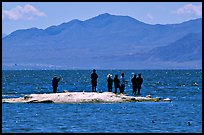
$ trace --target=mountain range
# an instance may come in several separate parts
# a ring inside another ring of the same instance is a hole
[[[178,69],[201,69],[202,65],[202,18],[192,20],[177,24],[169,24],[163,25],[159,24],[153,25],[144,23],[128,16],[113,15],[107,13],[82,21],[76,19],[69,22],[63,23],[57,26],[53,26],[43,29],[34,28],[17,30],[8,35],[2,39],[3,69],[90,69],[94,68],[99,69]]]

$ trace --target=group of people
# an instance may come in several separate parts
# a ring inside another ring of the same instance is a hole
[[[137,94],[136,93],[138,89],[138,93],[139,95],[142,93],[140,93],[142,82],[143,84],[143,77],[142,79],[141,74],[138,74],[138,78],[136,74],[135,73],[132,79],[131,79],[133,91],[133,94]]]
[[[115,79],[110,78],[113,76],[110,74],[108,74],[108,80],[107,78],[108,86],[108,92],[112,92],[112,86],[114,81],[115,93],[117,93],[117,89],[119,89],[121,94],[122,92],[123,94],[125,87],[125,83],[124,72],[123,74],[122,72],[121,77],[119,80],[117,73],[114,78]]]
[[[115,93],[117,93],[117,89],[121,90],[120,91],[120,93],[124,93],[125,86],[126,80],[125,82],[125,77],[124,73],[122,73],[120,78],[119,80],[117,73],[114,78],[115,79],[110,78],[113,76],[110,74],[108,74],[107,83],[108,81],[108,92],[112,92],[112,89],[113,83],[114,81]],[[138,78],[136,74],[134,74],[133,78],[131,80],[132,84],[133,94],[137,94],[136,93],[138,90],[138,95],[140,95],[141,86],[143,82],[143,77],[142,79],[141,74],[138,74]],[[96,71],[94,68],[92,75],[91,73],[92,85],[92,92],[96,92],[97,81],[98,75],[97,76]]]
[[[113,92],[117,93],[117,89],[121,90],[120,91],[120,93],[124,93],[126,81],[125,79],[125,75],[126,74],[122,73],[120,78],[119,80],[117,73],[114,78],[115,79],[112,79],[112,75],[110,74],[109,73],[107,77],[108,88],[108,92],[112,92],[112,87],[114,82],[115,91]],[[138,90],[138,95],[140,95],[141,86],[143,82],[143,77],[142,79],[141,74],[138,74],[138,78],[136,74],[134,74],[133,78],[131,80],[132,84],[133,94],[137,94],[136,93]],[[93,69],[93,73],[91,75],[92,91],[92,92],[96,92],[96,89],[98,76],[95,69]],[[54,93],[56,93],[58,85],[58,83],[61,79],[61,78],[56,76],[55,74],[52,80],[53,92]]]

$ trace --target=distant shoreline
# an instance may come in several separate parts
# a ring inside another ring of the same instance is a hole
[[[29,71],[29,70],[33,71],[37,70],[35,71],[43,71],[41,70],[49,71],[54,71],[52,70],[59,71],[66,71],[66,70],[70,71],[68,70],[72,71],[76,70],[87,71],[91,70],[91,71],[94,69],[2,69],[2,71]],[[122,71],[127,70],[125,71],[136,70],[141,70],[145,71],[152,70],[156,71],[161,70],[202,70],[202,68],[200,69],[97,69],[97,71],[102,71],[115,70]]]

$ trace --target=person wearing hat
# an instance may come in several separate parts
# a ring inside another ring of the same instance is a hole
[[[113,80],[111,77],[113,76],[110,74],[109,73],[107,77],[109,78],[107,79],[108,85],[108,92],[112,92],[112,88]]]
[[[91,75],[92,82],[91,80],[92,86],[92,92],[96,92],[97,81],[98,75],[97,76],[96,71],[97,70],[93,69],[93,73]]]
[[[56,93],[57,92],[58,82],[59,82],[61,78],[56,76],[55,74],[52,80],[53,93]]]
[[[136,79],[137,75],[135,73],[133,77],[131,80],[132,84],[133,94],[136,94],[137,88],[138,86],[137,81],[137,77]]]
[[[138,95],[142,94],[140,92],[141,86],[143,82],[143,77],[142,79],[141,74],[138,74],[137,81],[138,85],[137,89],[138,87]]]

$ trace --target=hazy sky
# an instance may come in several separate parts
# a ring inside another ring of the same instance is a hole
[[[65,22],[68,22],[74,19],[78,19],[83,21],[96,16],[100,14],[107,13],[115,15],[127,15],[136,19],[143,22],[150,24],[167,24],[180,23],[185,21],[202,17],[202,2],[2,2],[2,33],[9,34],[14,31],[20,29],[25,29],[35,27],[44,29],[52,25],[58,25]]]

